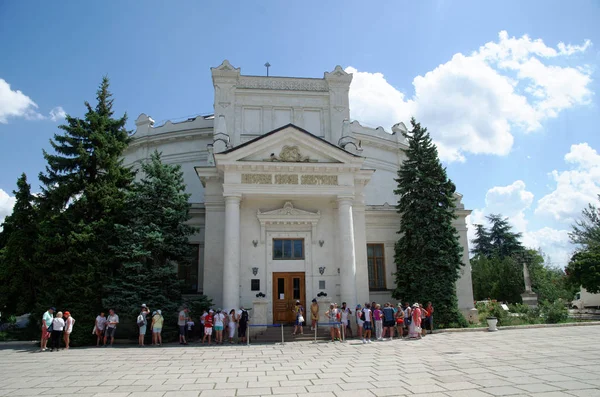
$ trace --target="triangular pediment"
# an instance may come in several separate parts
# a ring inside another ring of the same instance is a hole
[[[362,162],[363,158],[350,153],[292,124],[284,126],[234,148],[215,155],[216,161],[257,162],[288,163],[351,163]]]

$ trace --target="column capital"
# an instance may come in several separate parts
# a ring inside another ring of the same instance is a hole
[[[339,206],[340,205],[346,204],[348,205],[352,205],[354,200],[354,196],[352,195],[339,195],[341,196],[337,196],[336,200]]]
[[[237,203],[239,204],[241,202],[242,196],[241,194],[227,194],[229,195],[224,195],[225,202],[228,203]]]

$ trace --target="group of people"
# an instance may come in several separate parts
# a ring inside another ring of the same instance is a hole
[[[50,351],[60,351],[61,335],[64,342],[65,349],[69,349],[70,345],[70,336],[73,330],[75,319],[70,315],[69,311],[62,312],[60,311],[57,312],[55,307],[51,307],[43,314],[42,321],[42,332],[40,346],[40,351],[47,351],[48,349],[47,344],[50,339]],[[53,315],[56,312],[56,316]]]
[[[234,343],[236,332],[240,343],[246,343],[246,336],[249,318],[248,312],[242,307],[238,310],[233,309],[227,314],[220,309],[212,310],[205,310],[199,318],[202,331],[202,342],[211,344],[214,330],[214,344],[223,344],[223,331],[227,329],[229,343]],[[162,346],[162,329],[165,321],[161,310],[153,311],[151,317],[149,307],[142,303],[140,312],[136,320],[139,331],[138,342],[139,346],[145,346],[145,336],[149,325],[151,330],[153,346]],[[103,311],[97,316],[93,332],[97,337],[97,346],[113,346],[116,329],[119,322],[119,316],[110,308],[108,318]],[[193,337],[195,325],[188,307],[182,307],[178,314],[179,344],[188,345],[188,338]]]
[[[428,302],[425,308],[417,302],[411,306],[408,302],[395,306],[388,302],[382,306],[375,302],[356,305],[354,314],[357,326],[357,336],[364,344],[372,342],[374,330],[374,338],[379,341],[386,339],[391,340],[396,336],[401,339],[405,337],[413,339],[419,339],[426,335],[428,331],[433,332],[433,315],[434,309],[432,303]],[[336,303],[332,303],[324,315],[330,326],[330,334],[332,343],[343,339],[339,329],[343,327],[344,337],[353,337],[353,332],[350,319],[353,315],[352,311],[344,301],[340,308]],[[311,330],[315,331],[320,320],[318,300],[313,299],[310,309],[311,315]],[[296,327],[300,327],[302,333],[301,321],[303,317],[303,309],[298,301],[295,309],[296,315]],[[294,335],[297,333],[295,328]]]
[[[427,331],[433,332],[433,305],[429,301],[425,308],[420,304],[398,303],[397,307],[388,302],[382,306],[375,302],[356,305],[354,314],[345,302],[339,307],[334,302],[323,315],[330,327],[331,342],[340,341],[345,337],[353,337],[353,331],[350,319],[354,315],[357,327],[356,335],[364,343],[371,343],[373,338],[379,341],[386,339],[403,338],[419,339],[426,335]],[[232,309],[227,313],[221,309],[205,310],[199,318],[202,332],[202,343],[212,344],[214,331],[214,344],[224,344],[223,332],[227,330],[228,341],[232,345],[237,331],[238,343],[246,343],[249,318],[248,311],[242,307],[238,310]],[[75,320],[68,311],[53,313],[57,310],[52,306],[43,315],[42,326],[41,351],[46,351],[49,339],[51,352],[60,349],[61,334],[64,341],[65,349],[69,349],[70,339]],[[119,323],[119,316],[110,308],[108,317],[102,311],[96,318],[93,333],[97,338],[97,346],[113,346],[116,330]],[[195,325],[188,307],[182,307],[178,314],[179,344],[188,345],[187,338],[192,336]],[[162,346],[162,331],[165,320],[160,309],[151,314],[150,326],[153,346]],[[139,329],[138,344],[145,347],[145,337],[149,321],[150,309],[143,303],[136,322]],[[298,299],[292,311],[296,314],[293,335],[302,334],[305,311]],[[313,298],[310,310],[312,331],[316,330],[321,319],[317,300]],[[343,326],[343,337],[340,331]]]

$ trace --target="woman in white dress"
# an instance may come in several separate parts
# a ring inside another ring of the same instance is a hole
[[[228,329],[229,333],[228,335],[230,344],[234,344],[233,338],[234,340],[235,333],[237,326],[237,316],[234,308],[229,312],[228,319]]]

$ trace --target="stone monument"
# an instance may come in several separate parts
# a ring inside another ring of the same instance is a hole
[[[525,287],[525,291],[521,295],[523,303],[531,307],[538,307],[538,297],[537,293],[533,292],[532,290],[530,277],[526,263],[523,263],[523,272]]]

